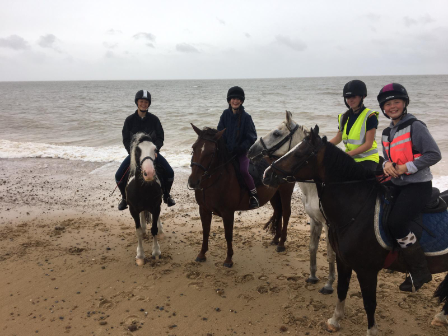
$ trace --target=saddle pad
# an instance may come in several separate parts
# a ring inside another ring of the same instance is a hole
[[[437,213],[426,213],[422,214],[423,223],[437,238],[433,237],[423,228],[422,237],[420,240],[420,244],[425,252],[425,255],[430,256],[436,256],[443,255],[448,253],[448,211]],[[382,206],[380,198],[377,198],[374,220],[375,232],[379,244],[384,248],[388,250],[392,250],[391,236],[387,235],[382,224],[380,222],[382,215]]]

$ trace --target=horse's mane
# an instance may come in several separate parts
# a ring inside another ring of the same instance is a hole
[[[148,134],[141,132],[140,133],[136,133],[133,137],[131,142],[130,153],[130,160],[131,158],[130,167],[130,175],[128,176],[135,176],[135,175],[137,168],[137,164],[135,152],[137,147],[140,143],[144,141],[148,141],[152,142],[151,138]]]
[[[230,159],[230,154],[227,149],[224,138],[222,135],[221,137],[217,142],[218,149],[217,154],[218,159],[220,163],[224,163]],[[215,136],[218,132],[218,130],[212,128],[206,127],[204,127],[202,131],[200,139],[201,138],[202,138],[206,140],[210,140],[215,141],[214,138]]]
[[[361,180],[375,178],[375,174],[370,170],[365,168],[361,165],[356,163],[353,158],[337,147],[331,143],[327,142],[323,161],[323,165],[326,167],[325,171],[326,177],[331,179],[331,181],[348,181]]]

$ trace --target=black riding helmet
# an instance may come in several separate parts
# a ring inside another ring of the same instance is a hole
[[[237,98],[241,100],[242,102],[243,103],[245,99],[245,95],[244,90],[240,87],[238,86],[234,86],[229,89],[227,95],[227,102],[229,103],[232,98]]]
[[[149,91],[145,90],[141,90],[137,92],[135,96],[135,103],[137,106],[137,101],[140,99],[144,99],[148,101],[149,103],[149,107],[151,104],[151,95]]]
[[[360,103],[359,107],[361,107],[363,103],[363,99],[367,96],[367,89],[366,85],[363,81],[359,80],[352,80],[345,84],[343,91],[344,102],[347,107],[350,108],[346,101],[346,98],[354,96],[359,96],[363,97],[363,98]]]
[[[410,101],[407,91],[401,84],[395,83],[390,83],[382,88],[379,93],[377,97],[380,107],[384,115],[389,119],[391,118],[385,114],[383,107],[385,103],[390,100],[396,99],[400,99],[405,101],[405,107],[402,114],[397,119],[401,118],[405,114],[407,113],[407,107]]]

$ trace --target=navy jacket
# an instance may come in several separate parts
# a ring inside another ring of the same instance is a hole
[[[250,147],[254,144],[257,139],[257,135],[255,126],[250,115],[245,111],[243,105],[240,108],[240,113],[234,114],[231,109],[224,110],[221,116],[217,129],[219,131],[226,129],[223,135],[227,148],[231,152],[247,153]],[[238,128],[240,114],[241,114],[240,126]],[[238,137],[238,129],[240,130]]]
[[[138,114],[137,109],[136,112],[126,118],[122,131],[123,143],[128,153],[130,153],[130,147],[132,138],[136,133],[143,132],[151,136],[154,144],[158,151],[163,146],[164,138],[164,132],[160,121],[157,116],[147,112],[144,118],[141,118]]]

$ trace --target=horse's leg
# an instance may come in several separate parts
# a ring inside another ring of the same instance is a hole
[[[199,209],[201,220],[203,232],[203,239],[201,251],[199,253],[195,261],[200,262],[204,262],[206,261],[206,257],[205,255],[208,250],[208,243],[209,237],[212,218],[212,212],[208,210],[201,206],[199,206]]]
[[[271,231],[274,235],[274,236],[271,242],[271,245],[278,245],[281,235],[281,213],[282,209],[281,204],[281,198],[279,193],[278,190],[270,200],[271,205],[274,211],[273,215],[270,220],[272,227],[271,226]],[[269,222],[266,224],[269,225]]]
[[[144,260],[145,257],[143,247],[143,238],[144,234],[140,221],[141,215],[143,212],[140,213],[137,211],[131,206],[130,207],[130,212],[131,214],[134,219],[136,227],[136,234],[138,241],[137,251],[136,258],[137,265],[142,265],[145,263]]]
[[[282,252],[286,250],[284,245],[286,241],[287,237],[287,233],[288,225],[291,213],[291,198],[294,187],[294,184],[288,184],[280,190],[282,213],[283,221],[283,225],[281,231],[281,238],[279,243],[277,247],[277,252]]]
[[[321,234],[322,228],[322,224],[310,217],[310,241],[309,245],[310,261],[310,276],[305,282],[315,284],[320,280],[316,277],[317,263],[317,253],[319,241]]]
[[[233,257],[233,248],[232,244],[233,236],[234,216],[234,213],[235,212],[231,211],[223,214],[223,219],[225,234],[225,236],[227,244],[227,257],[223,264],[225,267],[229,267],[229,268],[233,266],[232,255]]]
[[[351,268],[343,264],[337,256],[338,285],[337,286],[338,302],[337,302],[333,316],[327,322],[327,330],[331,332],[337,332],[340,328],[339,322],[344,315],[345,302],[350,282],[352,272]]]
[[[160,216],[159,216],[157,225],[158,229],[158,235],[160,235],[164,234],[163,228],[163,224],[160,218]]]
[[[324,223],[326,233],[327,253],[327,260],[329,264],[329,271],[328,280],[324,287],[319,291],[320,293],[325,294],[332,294],[334,290],[333,289],[333,283],[335,279],[335,267],[336,255],[331,245],[329,239],[329,235],[328,228]]]
[[[358,281],[359,281],[363,298],[364,307],[367,314],[368,324],[367,336],[376,336],[378,333],[378,329],[375,322],[375,312],[377,303],[376,302],[376,295],[377,283],[378,271],[372,270],[364,270],[357,272]]]
[[[153,258],[158,259],[160,259],[159,258],[161,254],[160,246],[158,242],[158,235],[159,233],[158,228],[160,212],[160,206],[157,210],[152,213],[152,223],[151,232],[153,236],[153,247],[152,254]]]
[[[148,223],[150,218],[148,218],[148,213],[150,217],[150,213],[146,211],[141,211],[139,215],[141,228],[143,233],[143,238],[146,238],[147,232],[147,223]]]

